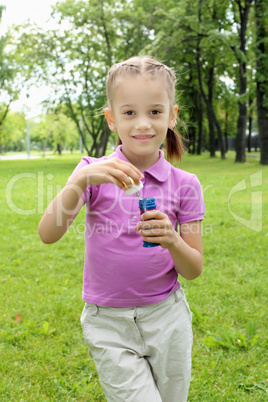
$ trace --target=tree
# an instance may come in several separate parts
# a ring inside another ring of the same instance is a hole
[[[25,145],[25,133],[26,125],[25,114],[21,113],[9,111],[5,119],[2,124],[0,134],[1,132],[1,142],[2,152],[13,151],[17,152],[23,150]]]
[[[4,148],[6,149],[6,136],[7,134],[3,127],[4,123],[8,116],[12,102],[18,98],[20,91],[24,85],[24,80],[20,73],[22,64],[18,65],[14,56],[9,50],[7,51],[8,46],[10,42],[10,34],[8,33],[4,36],[0,36],[0,153],[2,153]],[[2,14],[4,7],[0,5],[0,22],[1,20]]]
[[[0,82],[1,98],[2,96],[7,94],[5,94],[6,90],[6,86],[5,82],[8,75],[9,77],[9,72],[7,66],[4,50],[5,44],[5,38],[1,36],[0,39]],[[7,116],[11,102],[10,98],[5,102],[3,102],[0,108],[0,153],[2,153],[3,145],[2,130],[2,126]],[[0,6],[0,21],[1,23],[2,13],[4,9],[4,6]]]
[[[233,0],[234,11],[233,12],[235,22],[238,28],[239,40],[239,47],[232,44],[232,49],[233,49],[237,59],[239,68],[239,99],[238,103],[239,109],[239,115],[237,123],[236,148],[236,162],[246,162],[246,156],[245,152],[246,146],[246,136],[247,114],[247,107],[246,94],[247,86],[246,67],[247,59],[246,55],[247,51],[246,34],[249,15],[250,10],[253,0]],[[235,9],[235,5],[239,6],[238,7],[238,14]]]
[[[102,112],[106,100],[105,91],[106,78],[109,67],[120,58],[131,54],[133,50],[138,51],[140,47],[131,35],[131,30],[136,32],[141,38],[141,31],[140,24],[136,18],[130,17],[129,11],[124,11],[124,6],[128,5],[128,1],[105,0],[79,1],[66,0],[55,5],[53,15],[59,26],[58,30],[45,32],[36,26],[24,27],[24,31],[16,41],[17,51],[26,61],[28,65],[27,73],[40,82],[44,81],[51,86],[52,93],[47,103],[48,108],[62,111],[68,115],[74,122],[88,154],[97,157],[104,154],[108,142],[109,130]]]
[[[231,83],[227,81],[223,77],[217,80],[216,85],[216,90],[217,94],[216,96],[218,100],[217,105],[217,111],[218,119],[220,124],[223,128],[223,132],[226,152],[229,150],[228,137],[236,137],[237,107],[237,100],[235,96],[235,90],[234,86],[232,82]]]
[[[39,118],[40,122],[35,122],[31,129],[31,140],[36,143],[39,147],[43,149],[44,157],[47,147],[49,147],[55,151],[57,151],[61,155],[62,151],[64,148],[72,150],[78,148],[79,144],[76,127],[74,122],[69,118],[65,115],[61,113],[56,114],[54,113],[49,113]]]
[[[24,27],[24,32],[15,38],[17,63],[25,66],[21,73],[40,83],[45,82],[51,86],[51,95],[47,103],[48,110],[60,110],[74,121],[77,131],[82,138],[84,147],[90,155],[99,156],[104,153],[110,134],[102,112],[105,101],[105,84],[108,68],[114,63],[136,54],[151,54],[175,69],[180,77],[178,86],[180,110],[180,117],[189,123],[189,136],[192,141],[191,151],[200,153],[203,145],[208,143],[211,156],[215,156],[217,144],[220,148],[222,160],[224,159],[228,135],[237,134],[237,160],[243,160],[245,153],[245,133],[247,121],[247,107],[248,97],[252,92],[247,90],[246,67],[252,68],[252,49],[254,45],[253,25],[251,21],[253,15],[250,11],[252,0],[223,0],[219,3],[215,0],[167,0],[164,5],[162,0],[90,0],[66,0],[55,4],[53,18],[59,25],[59,29],[46,32],[35,26]],[[261,105],[266,105],[267,96],[263,93]],[[256,74],[260,81],[268,74]],[[236,133],[233,126],[233,120],[237,120]],[[255,112],[255,101],[250,108]],[[259,87],[264,88],[263,82]]]
[[[268,6],[266,1],[262,0],[255,0],[255,9],[256,31],[256,86],[257,106],[258,124],[261,154],[260,164],[268,165],[268,86],[267,82],[268,72],[268,23],[267,25],[268,17]]]
[[[198,149],[200,153],[202,143],[203,123],[201,119],[203,115],[203,102],[206,107],[209,129],[209,146],[211,156],[215,156],[215,131],[217,132],[222,158],[225,159],[225,145],[221,128],[216,113],[215,83],[216,77],[224,71],[225,67],[219,48],[226,52],[227,44],[221,32],[231,24],[226,18],[227,0],[216,6],[215,0],[196,0],[192,1],[169,1],[164,7],[156,4],[155,14],[158,18],[157,24],[154,20],[155,32],[155,39],[149,48],[157,55],[168,61],[171,66],[181,66],[182,75],[179,87],[183,93],[182,97],[185,102],[187,98],[187,105],[198,111],[192,114],[198,118]],[[190,134],[195,138],[195,127],[192,127]]]

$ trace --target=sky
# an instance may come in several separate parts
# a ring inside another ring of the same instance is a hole
[[[51,5],[55,4],[58,0],[0,0],[0,5],[3,5],[7,8],[3,11],[2,20],[0,26],[0,34],[4,35],[8,27],[14,24],[20,24],[28,20],[35,23],[44,28],[48,29],[53,27],[49,20],[51,9]],[[26,97],[26,92],[21,94],[20,99],[11,105],[11,109],[15,111],[24,111],[29,118],[37,115],[42,112],[42,108],[40,102],[45,99],[49,92],[48,88],[44,87],[37,89],[36,87],[32,87],[28,92],[29,98]]]

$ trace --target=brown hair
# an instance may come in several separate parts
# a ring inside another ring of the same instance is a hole
[[[143,57],[136,56],[112,66],[109,70],[106,85],[106,91],[108,104],[109,108],[112,108],[112,89],[117,77],[124,75],[134,75],[148,74],[154,78],[161,77],[166,80],[169,99],[171,105],[175,105],[175,87],[177,79],[173,70],[160,62],[150,57],[143,56]],[[167,154],[167,159],[170,161],[174,159],[180,160],[184,152],[184,142],[182,137],[175,128],[172,129],[168,128],[165,143]],[[118,135],[117,141],[117,145],[122,144],[121,140]]]

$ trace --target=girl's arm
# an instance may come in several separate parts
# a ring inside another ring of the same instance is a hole
[[[167,215],[157,210],[150,211],[146,211],[141,217],[142,220],[135,228],[143,238],[144,241],[151,242],[160,243],[163,248],[168,248],[174,263],[175,268],[180,275],[189,280],[194,279],[200,275],[202,271],[203,261],[202,242],[201,221],[196,221],[182,224],[180,228],[180,234],[174,229]]]
[[[110,182],[116,185],[122,189],[126,188],[123,182],[128,186],[132,185],[131,178],[138,185],[143,175],[136,167],[129,163],[116,158],[110,159],[90,164],[80,169],[70,181],[65,186],[49,205],[44,214],[39,224],[38,230],[41,240],[47,244],[53,243],[59,240],[65,233],[70,225],[77,215],[84,204],[82,196],[85,190],[88,185],[98,185]]]
[[[201,228],[201,221],[195,221],[180,225],[180,235],[175,231],[176,235],[174,239],[174,243],[169,246],[169,250],[171,255],[174,262],[175,267],[178,273],[186,279],[190,280],[194,279],[200,275],[202,271],[203,265],[202,235]]]
[[[74,180],[73,183],[68,183],[60,192],[49,205],[46,210],[39,224],[38,229],[39,235],[41,239],[45,244],[49,244],[57,242],[65,233],[72,222],[73,221],[84,204],[82,196],[83,192],[82,188],[76,185]]]

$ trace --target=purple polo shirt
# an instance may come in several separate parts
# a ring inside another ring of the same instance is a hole
[[[177,271],[175,270],[173,261],[168,250],[160,246],[152,248],[144,248],[142,238],[134,229],[140,218],[138,199],[135,195],[126,195],[123,190],[111,183],[105,183],[98,186],[88,186],[82,196],[86,205],[85,248],[85,256],[82,299],[86,302],[104,306],[125,307],[131,307],[152,304],[163,300],[171,293],[180,288]],[[202,219],[205,210],[201,187],[196,176],[175,167],[165,160],[163,151],[159,150],[159,159],[154,165],[144,172],[143,188],[139,193],[141,198],[152,197],[156,199],[157,209],[167,214],[175,229],[180,224]],[[100,158],[84,157],[74,171],[71,177],[80,169],[88,164],[115,157],[128,162],[121,149],[120,145],[111,155]]]

